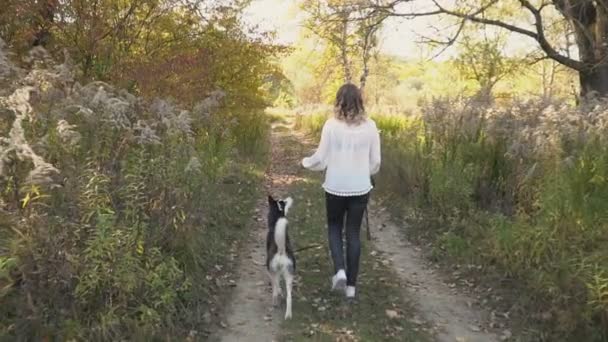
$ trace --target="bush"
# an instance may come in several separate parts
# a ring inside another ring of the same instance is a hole
[[[479,263],[508,277],[514,277],[527,291],[527,295],[544,317],[551,317],[549,326],[543,334],[551,339],[568,340],[580,338],[586,341],[605,341],[608,336],[608,148],[605,122],[608,117],[608,103],[594,99],[577,109],[560,103],[514,102],[507,107],[484,107],[467,98],[435,99],[421,105],[421,116],[411,117],[376,114],[374,118],[382,131],[383,163],[378,180],[380,191],[398,200],[390,203],[406,203],[414,209],[419,222],[410,226],[420,234],[425,234],[435,241],[435,251],[449,255],[454,261]],[[318,130],[320,117],[306,117],[301,127]],[[530,310],[521,313],[529,318]]]
[[[0,110],[3,114],[0,124],[0,261],[0,335],[4,339],[36,340],[44,338],[98,340],[187,336],[191,330],[200,331],[206,328],[200,318],[215,306],[214,292],[223,280],[217,276],[243,232],[243,217],[226,209],[235,208],[244,215],[253,208],[253,192],[257,186],[257,163],[266,154],[268,126],[265,116],[253,110],[246,116],[223,104],[225,94],[218,90],[188,111],[161,99],[149,102],[100,81],[81,85],[72,80],[69,64],[55,65],[48,57],[40,58],[31,70],[18,69],[5,59],[0,47],[0,82],[8,91],[0,93]]]

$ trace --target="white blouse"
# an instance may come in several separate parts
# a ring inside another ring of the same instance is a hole
[[[381,162],[380,141],[379,132],[373,120],[367,119],[359,125],[349,124],[331,117],[323,126],[319,147],[313,155],[302,160],[302,164],[305,168],[315,171],[325,171],[325,181],[322,186],[326,192],[339,196],[355,196],[367,194],[373,188],[370,177],[379,171]]]

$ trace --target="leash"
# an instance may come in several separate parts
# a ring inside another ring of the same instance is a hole
[[[369,209],[369,199],[371,196],[371,190],[370,192],[370,196],[368,196],[368,201],[366,205],[365,211],[366,231],[367,240],[369,241],[372,240],[371,231],[370,229],[368,209]],[[298,252],[314,248],[322,247],[321,246],[320,244],[312,244],[307,246],[296,249],[294,252]],[[373,177],[370,177],[371,179],[372,186],[376,187],[375,186],[375,182]]]
[[[365,211],[365,215],[367,235],[367,240],[369,241],[372,239],[369,222],[369,213],[368,215],[369,207],[369,201],[371,197],[371,190],[368,196],[368,201],[366,205]],[[373,177],[370,177],[372,186],[375,187],[375,181]]]
[[[367,240],[372,240],[369,222],[369,216],[368,212],[369,204],[369,195],[368,197],[368,202],[366,205],[365,211],[366,229]],[[294,254],[295,253],[315,248],[319,248],[323,246],[322,245],[317,243],[314,243],[294,250]],[[265,266],[265,264],[264,263],[260,263],[254,260],[253,261],[254,264],[260,266]],[[375,187],[375,182],[373,177],[370,177],[372,186]],[[371,196],[371,192],[370,190],[370,194]]]
[[[372,239],[370,229],[369,220],[368,209],[367,206],[365,210],[366,228],[367,228],[366,230],[367,240],[370,241]]]
[[[319,248],[323,246],[320,244],[312,244],[307,246],[299,248],[293,251],[295,253],[306,250],[315,248]],[[265,267],[266,265],[265,263],[254,260],[252,260],[252,263],[255,265]]]
[[[295,251],[294,249],[294,253],[306,250],[315,248],[319,248],[323,246],[320,244],[312,244],[310,245],[296,249]]]
[[[367,241],[372,240],[371,232],[370,228],[369,219],[369,200],[371,196],[371,190],[368,197],[368,202],[367,202],[365,210],[366,231]],[[322,245],[317,243],[313,244],[311,244],[294,250],[294,254],[295,253],[303,251],[310,249],[323,247],[322,246]],[[375,187],[375,181],[373,177],[370,177],[372,186]]]

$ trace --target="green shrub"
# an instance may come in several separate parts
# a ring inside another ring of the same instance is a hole
[[[416,222],[410,226],[410,233],[422,234],[434,240],[436,253],[447,255],[449,260],[482,264],[485,270],[494,270],[515,280],[527,290],[526,295],[533,306],[524,310],[527,317],[532,309],[550,316],[542,334],[549,340],[566,340],[605,341],[608,337],[608,146],[606,127],[601,123],[608,119],[608,104],[598,100],[574,109],[566,105],[529,102],[514,102],[507,107],[477,107],[469,99],[438,99],[422,104],[420,117],[374,114],[374,118],[381,130],[383,163],[377,179],[380,192],[394,199],[388,203],[401,204],[414,210]],[[324,119],[321,114],[301,115],[301,128],[318,132]]]
[[[223,92],[215,92],[190,110],[184,110],[169,101],[157,100],[149,102],[101,82],[80,85],[62,71],[68,67],[48,65],[20,71],[22,82],[8,81],[9,96],[0,98],[0,110],[12,113],[0,119],[0,129],[7,132],[0,140],[0,329],[0,339],[17,340],[121,340],[141,337],[147,340],[160,337],[185,338],[192,330],[201,331],[206,328],[200,317],[217,304],[215,275],[245,231],[243,224],[253,208],[261,164],[267,151],[268,121],[260,109],[236,110],[222,104]]]

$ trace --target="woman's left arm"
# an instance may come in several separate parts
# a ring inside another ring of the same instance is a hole
[[[376,126],[374,125],[372,140],[370,148],[370,175],[374,175],[380,170],[381,160],[381,154],[380,139],[379,132]]]

